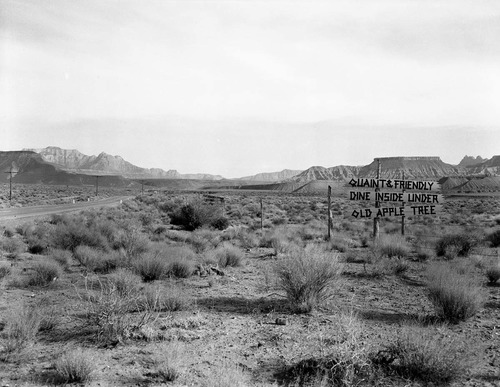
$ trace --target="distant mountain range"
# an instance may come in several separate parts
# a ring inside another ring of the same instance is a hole
[[[164,171],[163,169],[155,168],[142,168],[134,165],[126,161],[120,156],[113,156],[103,152],[96,156],[90,156],[83,154],[76,149],[68,150],[50,146],[50,147],[38,149],[23,149],[26,151],[32,151],[39,154],[44,160],[55,165],[64,170],[84,174],[97,174],[120,175],[129,178],[139,178],[188,179],[211,180],[220,180],[224,178],[220,175],[200,174],[181,174],[175,170]]]
[[[173,169],[167,171],[157,168],[142,168],[134,165],[119,156],[113,156],[103,152],[96,156],[88,156],[76,150],[67,150],[56,147],[20,151],[0,152],[0,167],[3,171],[12,170],[13,166],[20,172],[15,178],[16,182],[25,183],[59,184],[70,185],[94,184],[96,175],[100,175],[99,184],[120,187],[135,185],[140,180],[151,186],[162,187],[173,187],[173,189],[215,189],[225,187],[244,189],[268,189],[289,192],[309,192],[324,191],[328,185],[339,187],[343,186],[346,180],[353,178],[373,178],[377,176],[378,161],[380,161],[380,177],[387,179],[414,179],[439,180],[445,190],[475,191],[500,190],[500,156],[493,156],[490,160],[479,157],[465,156],[457,166],[445,163],[438,157],[385,157],[377,159],[365,166],[336,166],[327,168],[316,165],[303,171],[286,169],[280,172],[262,173],[237,179],[224,179],[221,175],[199,174],[181,174]]]

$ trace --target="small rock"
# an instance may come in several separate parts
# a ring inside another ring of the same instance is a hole
[[[286,318],[276,318],[275,322],[277,326],[278,325],[287,325],[288,322]]]

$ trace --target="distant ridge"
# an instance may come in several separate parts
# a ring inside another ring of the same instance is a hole
[[[223,179],[221,175],[199,174],[181,174],[175,170],[171,170],[165,171],[159,168],[143,168],[136,166],[125,160],[120,156],[115,156],[102,152],[97,156],[90,156],[83,154],[74,148],[70,150],[52,146],[36,149],[24,149],[40,154],[43,159],[67,171],[85,174],[121,175],[127,178],[139,178],[185,179],[218,180]]]
[[[460,162],[458,165],[458,166],[463,167],[467,167],[477,165],[487,161],[487,159],[483,159],[481,156],[477,156],[475,159],[473,156],[468,156],[466,155]]]
[[[400,156],[402,157],[383,157],[375,159],[371,164],[362,167],[356,166],[339,166],[328,168],[315,166],[310,168],[293,178],[293,181],[300,181],[304,182],[316,180],[329,180],[348,179],[356,177],[363,178],[373,178],[377,176],[378,159],[381,164],[381,178],[403,178],[403,172],[406,179],[438,179],[444,176],[457,176],[466,173],[466,169],[444,163],[440,158],[435,156],[427,157],[420,156],[412,157]]]
[[[264,173],[260,173],[255,175],[238,178],[237,180],[253,181],[258,182],[278,182],[289,179],[301,173],[303,170],[295,170],[285,169],[278,172]]]

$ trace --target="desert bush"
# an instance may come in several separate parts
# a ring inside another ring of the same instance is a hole
[[[207,377],[204,380],[202,387],[245,387],[249,386],[249,377],[245,374],[241,368],[234,364],[228,362],[224,362],[221,366],[211,371]]]
[[[48,240],[44,239],[41,238],[35,235],[31,235],[26,238],[28,250],[31,254],[43,254],[46,250],[47,249],[49,244]]]
[[[452,259],[458,256],[468,256],[472,249],[477,245],[479,241],[477,237],[473,234],[469,233],[462,233],[456,234],[447,235],[438,240],[436,244],[435,249],[437,256],[443,256],[448,259]]]
[[[109,249],[107,241],[103,235],[94,227],[88,228],[84,222],[77,223],[77,221],[69,221],[66,223],[58,223],[52,232],[51,239],[51,243],[52,247],[69,250],[74,252],[78,246],[83,245],[106,251]]]
[[[99,273],[108,273],[113,270],[116,269],[119,264],[120,260],[119,252],[105,252],[94,247],[83,245],[78,245],[73,254],[76,260],[83,266],[87,269],[94,272]]]
[[[166,289],[153,285],[149,285],[144,289],[141,307],[142,310],[149,310],[158,312],[160,311],[173,312],[187,309],[190,303],[184,293],[177,288],[172,286]]]
[[[396,338],[380,352],[385,360],[383,366],[385,370],[392,374],[394,373],[405,379],[421,381],[427,384],[440,385],[448,384],[464,373],[466,369],[466,353],[464,353],[464,345],[452,336],[441,336],[431,331],[427,328],[415,327],[406,327],[397,333]]]
[[[234,267],[241,266],[244,256],[243,252],[238,248],[225,242],[222,246],[220,246],[214,250],[208,252],[208,260],[216,262],[220,267],[225,267],[229,266]]]
[[[24,249],[25,248],[24,243],[16,238],[4,238],[0,239],[0,248],[7,253],[7,257],[13,259],[17,258],[18,256]]]
[[[455,323],[465,320],[475,315],[482,305],[484,299],[481,287],[476,282],[473,278],[466,274],[459,274],[453,267],[443,264],[436,264],[431,266],[427,272],[427,280],[428,296],[435,308],[437,316],[448,322]]]
[[[369,356],[369,348],[363,340],[363,327],[353,312],[343,313],[336,317],[332,331],[332,337],[323,337],[320,344],[321,356],[308,358],[284,370],[281,375],[285,385],[294,386],[353,386],[364,385],[373,378],[374,372]]]
[[[500,265],[497,265],[487,268],[485,273],[487,278],[488,278],[488,281],[492,284],[496,283],[500,278]]]
[[[128,269],[123,268],[119,268],[119,269],[110,274],[107,278],[108,281],[113,284],[114,287],[119,296],[124,297],[133,297],[140,289],[142,282],[141,277]]]
[[[62,268],[67,268],[71,260],[72,256],[71,252],[67,250],[57,249],[49,249],[48,254],[48,256],[58,263]]]
[[[14,236],[15,232],[12,228],[8,227],[6,227],[3,232],[3,235],[8,238],[10,238]]]
[[[0,265],[0,280],[7,276],[11,273],[11,267],[6,265]]]
[[[388,256],[389,258],[396,257],[404,257],[408,256],[410,252],[410,248],[404,237],[398,235],[384,234],[379,236],[374,243],[373,247],[377,253],[382,256]]]
[[[160,251],[153,251],[148,253],[147,253],[142,256],[135,259],[133,266],[135,270],[142,278],[144,282],[149,282],[160,279],[166,275],[168,271],[169,262],[163,258]]]
[[[496,230],[488,235],[486,239],[489,241],[492,247],[499,247],[500,245],[500,230]]]
[[[76,348],[67,351],[63,354],[52,364],[55,371],[56,379],[56,384],[69,383],[85,383],[91,380],[95,365],[95,361],[90,351],[80,348]]]
[[[200,200],[194,200],[192,203],[184,205],[174,212],[170,214],[171,222],[173,224],[182,226],[185,230],[192,231],[203,226],[210,226],[219,230],[222,230],[228,227],[229,223],[227,219],[222,215],[220,207],[209,204],[205,204]]]
[[[49,284],[60,277],[62,271],[60,266],[57,262],[49,260],[42,260],[35,263],[32,267],[32,269],[27,279],[26,285],[30,286],[45,286]]]
[[[288,300],[294,309],[300,312],[307,312],[312,310],[321,302],[325,300],[330,296],[334,286],[337,282],[342,268],[338,254],[333,254],[325,251],[321,246],[315,245],[309,245],[304,248],[298,248],[288,254],[285,258],[278,260],[274,268],[278,279],[278,284],[281,289],[285,291]]]
[[[33,344],[41,322],[41,316],[37,308],[25,304],[19,307],[11,309],[10,313],[5,317],[5,327],[2,333],[3,343],[2,341],[3,347],[0,353],[0,358],[4,360],[8,360],[17,354],[19,354],[25,349]]]
[[[120,231],[113,244],[113,247],[115,250],[122,249],[125,251],[126,255],[130,260],[140,256],[140,255],[148,252],[150,248],[150,243],[147,237],[138,230],[133,228]]]
[[[186,363],[187,358],[186,357],[184,345],[176,340],[171,342],[158,344],[154,350],[154,355],[152,355],[151,360],[155,374],[164,382],[174,382],[181,374],[181,369]]]
[[[95,277],[85,277],[85,288],[83,293],[79,292],[78,295],[82,303],[83,315],[77,316],[82,319],[85,327],[89,328],[94,334],[95,340],[100,343],[105,343],[119,341],[131,336],[134,330],[140,329],[144,324],[148,323],[153,316],[152,311],[141,308],[141,298],[139,292],[131,292],[129,288],[118,290],[117,282],[112,279],[103,281]],[[138,315],[129,313],[133,311],[142,311],[143,313]],[[91,290],[96,287],[99,289]]]

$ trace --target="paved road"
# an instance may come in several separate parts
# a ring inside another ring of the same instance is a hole
[[[113,197],[87,202],[79,202],[72,204],[49,205],[28,207],[1,209],[0,212],[0,221],[18,219],[31,218],[56,214],[79,211],[85,209],[99,207],[110,207],[118,205],[124,200],[132,198],[134,196],[119,196],[117,197]]]

